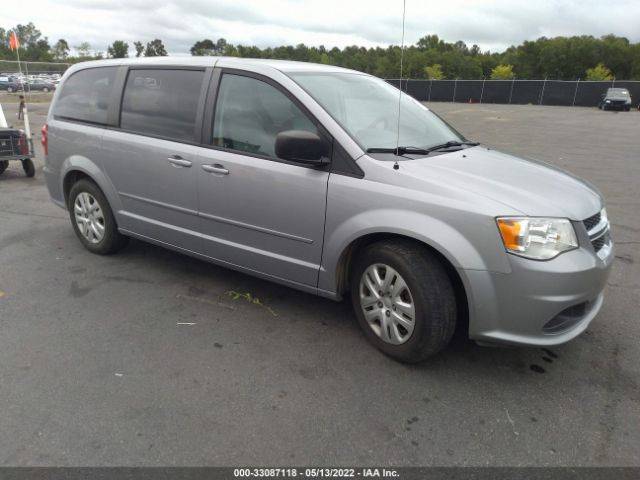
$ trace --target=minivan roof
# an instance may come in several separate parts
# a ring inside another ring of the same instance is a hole
[[[74,65],[71,69],[75,71],[85,68],[104,66],[129,65],[134,66],[139,65],[204,66],[202,67],[217,66],[231,68],[240,68],[244,66],[254,66],[269,67],[282,72],[314,72],[337,73],[354,73],[365,75],[364,73],[336,66],[304,62],[281,60],[207,56],[182,57],[178,56],[166,56],[162,57],[130,58],[99,60],[84,62]]]

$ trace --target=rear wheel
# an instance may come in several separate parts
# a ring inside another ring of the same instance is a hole
[[[394,359],[408,363],[417,363],[437,353],[446,347],[454,333],[457,315],[455,293],[449,276],[437,257],[425,248],[409,240],[396,240],[374,244],[366,248],[358,258],[351,273],[351,300],[359,323],[368,339],[381,351]]]
[[[27,177],[34,177],[36,172],[34,162],[30,159],[23,159],[22,162],[23,169]]]
[[[5,160],[4,161],[0,161],[0,174],[1,174],[8,168],[9,162],[10,161]]]
[[[75,183],[71,189],[69,196],[68,207],[71,221],[76,234],[84,246],[93,253],[100,254],[111,254],[117,252],[126,245],[128,238],[119,233],[115,219],[107,200],[100,188],[90,180],[82,179]]]

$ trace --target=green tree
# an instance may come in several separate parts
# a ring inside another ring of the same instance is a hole
[[[512,79],[514,76],[513,69],[513,65],[499,65],[492,69],[491,74],[491,80],[497,80]]]
[[[215,55],[216,45],[212,40],[208,39],[203,39],[205,40],[198,41],[194,43],[190,50],[191,55],[196,56],[202,56]]]
[[[143,53],[145,48],[141,41],[137,41],[133,43],[136,51],[136,57],[140,57]]]
[[[586,69],[586,80],[593,81],[606,81],[613,80],[613,76],[611,72],[603,63],[599,63],[599,64],[592,68]]]
[[[127,42],[120,40],[115,40],[112,45],[108,47],[107,53],[109,57],[114,58],[124,58],[128,57],[128,52],[129,46]]]
[[[442,66],[439,64],[433,64],[433,65],[425,67],[424,70],[427,78],[429,79],[436,80],[440,80],[444,78],[444,74],[442,71]]]
[[[78,45],[74,47],[77,52],[79,57],[89,57],[90,55],[91,46],[89,42],[83,42]]]
[[[168,54],[165,49],[164,45],[160,39],[154,39],[146,44],[144,51],[144,57],[159,56],[167,56]]]
[[[67,41],[64,39],[59,39],[53,46],[51,51],[53,58],[57,61],[62,61],[66,60],[69,55],[70,48]]]

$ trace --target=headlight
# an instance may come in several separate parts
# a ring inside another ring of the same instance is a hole
[[[605,103],[611,103],[611,100],[606,100]]]
[[[545,260],[553,258],[563,252],[577,248],[578,244],[574,228],[569,219],[553,218],[523,217],[503,217],[496,219],[502,238],[505,247],[508,252],[528,258],[539,260]]]

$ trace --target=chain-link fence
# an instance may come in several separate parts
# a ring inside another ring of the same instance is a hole
[[[625,88],[629,90],[635,107],[640,101],[640,81],[578,81],[539,80],[412,80],[402,79],[402,90],[421,101],[476,103],[521,104],[555,105],[568,106],[597,106],[608,88]],[[397,79],[389,79],[388,82],[398,87],[401,82]]]
[[[0,60],[0,77],[19,77],[20,73],[24,76],[53,75],[55,74],[62,75],[70,65],[66,63],[50,62],[37,62]]]

